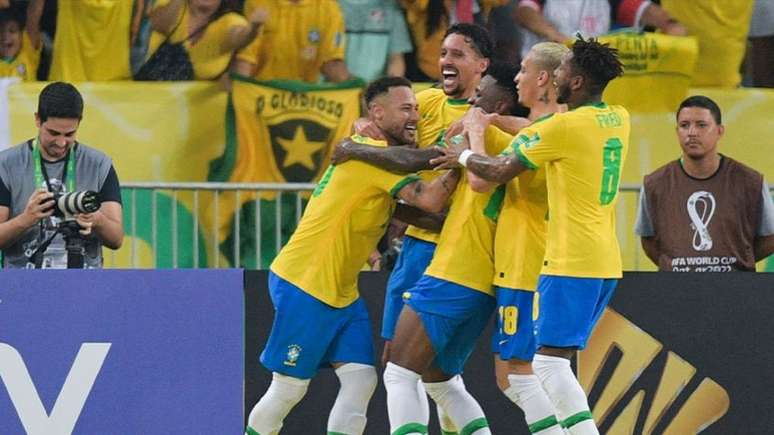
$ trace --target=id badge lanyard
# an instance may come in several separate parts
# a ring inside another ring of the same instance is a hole
[[[35,190],[39,189],[45,181],[45,185],[50,188],[48,179],[43,177],[42,168],[42,160],[40,150],[40,144],[39,137],[36,137],[32,147],[32,153],[34,172]],[[76,177],[75,170],[75,151],[73,146],[68,151],[67,163],[63,176],[66,180],[67,193],[75,192],[75,181]]]

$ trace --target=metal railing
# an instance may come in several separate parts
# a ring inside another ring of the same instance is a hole
[[[283,223],[288,220],[288,214],[283,208],[291,206],[292,227],[300,220],[305,204],[305,197],[317,187],[314,183],[252,183],[174,182],[170,183],[152,182],[130,182],[121,184],[124,204],[124,226],[126,230],[128,246],[124,246],[121,250],[128,250],[129,262],[118,260],[119,254],[113,251],[107,255],[106,266],[136,267],[223,267],[221,257],[230,255],[228,267],[242,267],[260,268],[265,265],[261,261],[265,253],[263,229],[266,223],[264,210],[267,202],[273,203],[274,252],[278,252],[287,236],[283,231]],[[245,235],[243,229],[243,210],[246,204],[252,204],[252,232],[254,264],[245,264],[242,258]],[[152,264],[148,265],[140,255],[142,243],[149,247]],[[231,252],[224,252],[222,239],[226,233],[232,239]],[[190,250],[190,261],[181,262],[181,248]],[[204,251],[213,260],[205,261],[200,257]],[[162,239],[169,243],[168,249],[161,249]],[[190,242],[190,246],[180,246],[183,240]],[[181,222],[181,213],[187,214],[185,222]],[[149,220],[150,228],[143,227]]]
[[[123,184],[126,232],[128,236],[128,253],[118,254],[114,251],[107,251],[106,267],[231,267],[266,268],[271,259],[280,250],[301,217],[309,194],[317,185],[312,183],[175,183],[134,182]],[[640,190],[640,184],[621,184],[620,189],[621,195],[617,204],[617,233],[622,248],[625,270],[654,270],[653,266],[644,254],[639,241],[633,231]],[[149,247],[152,264],[141,258],[140,247],[144,243]],[[150,228],[143,228],[142,224],[149,222]],[[181,220],[181,214],[191,214]]]

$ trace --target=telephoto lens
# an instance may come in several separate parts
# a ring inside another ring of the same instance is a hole
[[[97,192],[91,191],[76,191],[74,192],[70,192],[57,197],[56,202],[57,209],[65,216],[86,213],[91,213],[96,211],[100,208],[101,202]]]

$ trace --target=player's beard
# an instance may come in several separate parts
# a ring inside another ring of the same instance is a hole
[[[572,93],[569,85],[558,84],[557,89],[557,103],[562,104],[567,104],[569,101]]]

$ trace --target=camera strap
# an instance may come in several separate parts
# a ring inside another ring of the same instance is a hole
[[[51,192],[48,176],[43,177],[45,169],[41,158],[39,137],[36,137],[32,146],[32,153],[34,173],[35,190],[39,189],[44,182]],[[64,183],[66,180],[67,192],[75,192],[76,177],[75,170],[75,145],[68,150],[67,161],[62,177]]]

